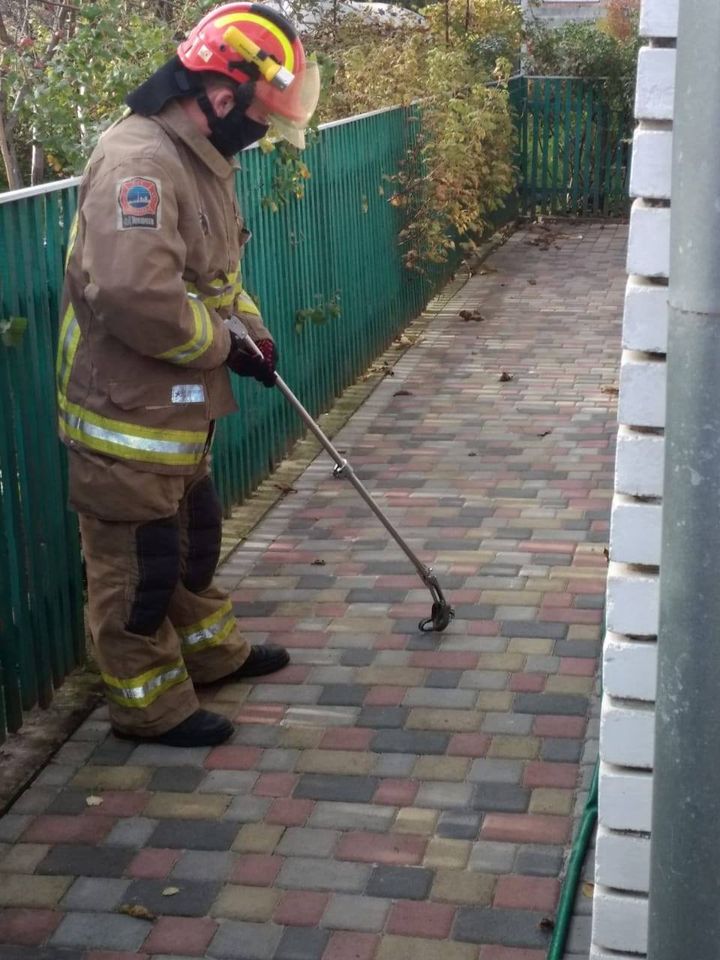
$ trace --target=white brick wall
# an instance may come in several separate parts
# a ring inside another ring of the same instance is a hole
[[[599,802],[591,960],[635,960],[647,951],[647,899],[651,838],[652,778],[661,544],[667,331],[667,281],[670,257],[670,206],[675,53],[671,42],[677,31],[678,0],[642,0],[640,26],[647,43],[639,53],[635,108],[638,124],[634,137],[630,191],[633,198],[627,260],[628,277],[624,315],[618,411],[619,426],[611,529],[603,668],[603,700],[601,712]]]

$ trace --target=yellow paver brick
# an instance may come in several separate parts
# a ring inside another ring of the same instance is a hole
[[[23,843],[18,843],[9,849],[0,863],[0,873],[32,874],[36,866],[46,855],[50,849],[49,844]]]
[[[431,840],[427,846],[423,863],[427,867],[461,870],[465,867],[468,861],[472,845],[469,841],[436,837]]]
[[[554,788],[538,788],[532,790],[529,808],[530,813],[539,814],[549,814],[566,815],[571,813],[574,800],[574,791]]]
[[[497,879],[494,875],[485,874],[462,870],[441,868],[436,871],[435,878],[431,892],[431,899],[435,901],[483,906],[491,905]]]
[[[540,739],[535,737],[507,735],[509,736],[493,736],[487,756],[492,757],[522,759],[532,759],[538,756],[540,745]]]
[[[277,744],[282,747],[302,749],[312,749],[317,747],[325,732],[325,728],[315,726],[295,725],[283,727]]]
[[[533,592],[523,589],[515,590],[490,590],[481,592],[480,603],[486,604],[510,606],[514,605],[527,606],[539,606],[541,599],[541,592]]]
[[[569,626],[567,637],[568,640],[594,640],[599,638],[601,633],[601,625],[596,625],[574,624]]]
[[[377,759],[377,755],[355,751],[327,750],[308,750],[302,754],[296,768],[297,772],[308,773],[347,774],[366,775],[372,771]]]
[[[406,724],[406,729],[421,730],[435,730],[455,732],[471,732],[479,729],[481,718],[477,710],[468,710],[437,709],[429,708],[416,708],[410,710]]]
[[[523,670],[525,657],[519,654],[505,653],[482,653],[479,658],[478,669],[483,670],[514,671]]]
[[[127,765],[118,767],[87,765],[79,770],[71,782],[72,786],[93,789],[122,790],[135,790],[143,788],[149,781],[153,772],[150,768]]]
[[[544,638],[513,638],[508,645],[508,652],[529,655],[548,655],[552,653],[554,642],[552,639]]]
[[[478,946],[452,942],[385,935],[381,941],[377,955],[375,960],[477,960],[479,950]]]
[[[258,922],[269,922],[282,892],[273,889],[260,887],[228,884],[222,890],[211,909],[211,916]]]
[[[169,792],[155,792],[152,796],[143,813],[145,817],[156,818],[201,819],[206,820],[218,819],[222,817],[232,798],[228,795],[216,794],[184,794]]]
[[[541,579],[537,578],[533,578],[527,580],[526,589],[542,593],[547,592],[563,592],[566,584],[555,577],[552,581],[546,578]]]
[[[270,853],[274,850],[282,836],[284,830],[284,826],[259,823],[250,823],[243,826],[240,830],[232,846],[233,851],[252,853]]]
[[[478,695],[477,704],[478,709],[482,711],[504,712],[510,710],[512,703],[513,694],[509,691],[492,691],[481,690]]]
[[[26,874],[4,874],[0,883],[0,906],[7,907],[23,907],[46,908],[54,907],[65,893],[75,878],[62,876],[48,876],[34,875],[30,881]]]
[[[425,669],[414,667],[385,666],[383,667],[367,667],[361,668],[357,671],[356,682],[363,685],[378,685],[405,686],[409,687],[422,686],[426,673]],[[374,632],[379,632],[379,628],[374,628]]]
[[[464,781],[470,764],[469,758],[457,757],[444,757],[432,755],[420,756],[413,767],[412,778],[419,780],[438,781]]]
[[[213,699],[213,703],[220,701],[227,701],[236,706],[245,702],[252,691],[252,686],[248,684],[232,683],[222,685],[218,690]]]
[[[545,693],[591,694],[595,681],[594,677],[590,677],[563,675],[553,675],[548,677],[545,687]]]
[[[394,832],[424,835],[431,835],[434,833],[439,811],[422,808],[406,807],[399,810],[392,828]]]

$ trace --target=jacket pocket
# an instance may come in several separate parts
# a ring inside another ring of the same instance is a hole
[[[110,381],[108,388],[108,393],[113,404],[121,409],[129,411],[140,409],[163,409],[173,407],[172,398],[173,383],[165,382],[142,382],[138,380],[131,381]],[[202,390],[202,384],[198,385]]]

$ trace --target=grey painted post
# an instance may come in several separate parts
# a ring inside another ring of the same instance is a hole
[[[660,607],[648,960],[716,960],[720,954],[720,5],[719,0],[680,0],[673,140],[667,408]]]

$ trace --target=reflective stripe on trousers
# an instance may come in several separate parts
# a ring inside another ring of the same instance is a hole
[[[215,612],[197,623],[182,627],[175,627],[181,638],[183,650],[188,653],[193,653],[222,643],[234,630],[236,623],[230,599]]]
[[[189,678],[183,659],[178,659],[174,664],[153,669],[137,676],[128,678],[117,678],[103,672],[102,677],[105,683],[108,697],[120,705],[127,707],[143,708],[155,701],[161,694],[171,687]]]

